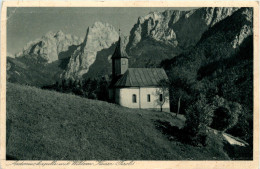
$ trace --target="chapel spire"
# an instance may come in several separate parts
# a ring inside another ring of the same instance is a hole
[[[113,56],[112,54],[112,59],[115,58],[129,58],[128,54],[125,52],[125,49],[123,44],[122,43],[121,37],[120,34],[120,28],[119,30],[119,39],[117,43],[117,45],[115,49]]]
[[[120,28],[119,30],[119,39],[116,45],[116,47],[114,53],[111,58],[112,60],[112,71],[113,79],[115,79],[122,75],[127,71],[128,67],[128,61],[129,57],[126,52],[122,43],[122,41],[120,35]]]

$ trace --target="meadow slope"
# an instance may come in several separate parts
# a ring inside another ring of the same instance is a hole
[[[17,85],[18,84],[7,83],[7,96],[6,100],[7,106],[7,156],[14,159],[25,160],[186,160],[190,159],[201,160],[228,160],[229,158],[225,152],[224,154],[222,141],[216,137],[210,136],[209,145],[205,147],[196,147],[171,140],[158,129],[158,121],[165,122],[170,122],[170,125],[181,126],[185,123],[182,117],[173,117],[172,114],[153,111],[124,108],[117,105],[95,100],[91,100],[68,94],[64,94],[52,91],[43,90],[33,87]]]

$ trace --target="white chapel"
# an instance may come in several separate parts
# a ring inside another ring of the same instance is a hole
[[[163,68],[128,68],[128,63],[129,57],[125,51],[122,44],[120,36],[114,52],[112,56],[112,79],[111,83],[109,87],[109,99],[113,102],[122,106],[131,108],[150,109],[158,109],[158,110],[162,108],[163,111],[169,111],[170,106],[169,101],[169,93],[165,97],[165,93],[160,93],[161,89],[158,83],[162,80],[169,80]]]

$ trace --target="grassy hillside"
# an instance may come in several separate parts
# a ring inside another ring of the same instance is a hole
[[[125,160],[182,160],[186,159],[207,160],[224,160],[229,158],[223,151],[223,142],[214,135],[210,135],[208,147],[195,147],[170,139],[164,131],[158,129],[164,127],[159,124],[169,124],[182,127],[184,120],[182,116],[175,118],[168,113],[129,109],[105,102],[85,99],[77,96],[38,89],[37,88],[9,83],[7,85],[7,156],[14,159],[33,160]]]

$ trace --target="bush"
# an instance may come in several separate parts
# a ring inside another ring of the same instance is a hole
[[[212,128],[222,131],[226,130],[230,124],[232,120],[231,117],[232,117],[230,112],[227,108],[223,107],[220,107],[216,109],[214,113],[213,120],[212,124],[211,125]]]
[[[182,130],[182,135],[180,135],[180,137],[181,141],[187,144],[189,144],[195,146],[206,146],[208,143],[208,136],[206,130],[203,129],[198,127],[197,128],[193,128],[190,126],[186,127],[186,125]]]
[[[195,137],[199,131],[199,124],[200,126],[199,117],[199,113],[196,111],[188,111],[188,113],[186,115],[186,120],[185,125],[183,129],[183,130],[188,136]]]
[[[216,110],[214,112],[213,121],[211,125],[212,128],[222,131],[225,131],[230,128],[236,125],[238,121],[238,117],[242,112],[242,106],[239,104],[235,102],[229,102],[223,98],[218,96],[215,96],[213,99],[213,104],[216,108]]]
[[[205,146],[208,144],[208,136],[206,132],[200,132],[197,136],[197,142],[201,143],[204,147]]]

